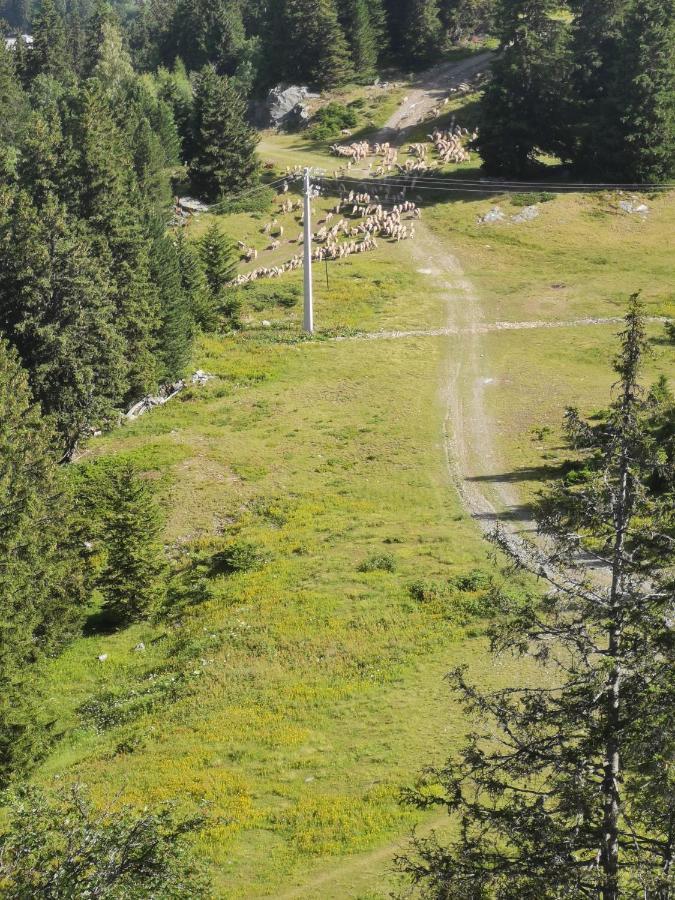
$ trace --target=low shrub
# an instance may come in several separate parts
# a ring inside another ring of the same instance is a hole
[[[434,582],[426,581],[419,579],[409,586],[409,593],[412,599],[421,603],[430,603],[435,602],[443,598],[448,592],[448,587]]]
[[[230,201],[226,198],[222,201],[218,203],[218,213],[223,214],[246,213],[268,213],[276,195],[274,189],[262,185],[260,189],[255,191],[240,199]]]
[[[234,541],[211,557],[211,568],[212,574],[232,574],[249,571],[260,568],[270,560],[270,554],[257,545],[247,541]]]
[[[308,133],[311,138],[316,141],[325,141],[339,136],[343,129],[356,127],[358,120],[358,116],[355,108],[351,108],[334,101],[319,109],[311,121]]]
[[[358,571],[365,573],[377,571],[381,571],[394,572],[396,568],[396,561],[392,554],[376,554],[370,556],[359,565]]]
[[[490,573],[484,571],[480,569],[474,569],[466,575],[458,576],[448,582],[458,590],[465,592],[473,592],[489,588],[492,579]]]
[[[511,197],[511,205],[518,207],[524,207],[534,205],[538,203],[544,203],[553,201],[556,197],[556,194],[549,192],[544,191],[540,192],[522,193],[513,194]]]

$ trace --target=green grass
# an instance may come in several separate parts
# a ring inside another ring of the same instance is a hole
[[[439,762],[459,746],[467,725],[441,679],[449,667],[466,662],[481,683],[511,682],[521,670],[510,663],[487,663],[480,622],[467,625],[452,598],[422,603],[409,592],[414,582],[444,583],[490,567],[477,529],[462,510],[446,469],[440,387],[461,338],[415,337],[392,341],[334,340],[355,330],[428,329],[444,325],[447,296],[434,279],[415,271],[409,246],[381,243],[380,251],[343,260],[315,270],[317,339],[305,340],[300,329],[301,308],[276,302],[277,285],[300,285],[298,273],[244,292],[243,329],[239,335],[203,337],[192,362],[218,377],[91,444],[88,455],[129,454],[156,485],[166,516],[166,543],[174,559],[191,552],[214,558],[209,598],[182,628],[143,624],[114,635],[95,635],[79,639],[45,674],[45,705],[65,736],[36,776],[42,781],[82,779],[100,800],[117,792],[142,806],[177,796],[186,809],[203,808],[208,823],[194,850],[209,865],[218,897],[386,897],[390,885],[391,841],[399,848],[418,816],[397,804],[397,791],[428,763]],[[523,225],[477,226],[477,217],[498,200],[509,213],[519,211],[507,197],[460,197],[425,209],[423,223],[444,238],[479,295],[487,323],[621,314],[626,294],[643,287],[650,314],[673,314],[672,199],[654,198],[646,221],[616,214],[614,197],[565,196],[542,205],[540,219]],[[479,337],[494,391],[485,395],[498,428],[501,474],[534,468],[533,476],[515,481],[525,500],[538,487],[549,454],[559,455],[557,426],[564,406],[575,402],[586,412],[607,405],[613,328],[496,331]],[[220,216],[224,231],[263,249],[266,214]],[[254,547],[255,566],[232,574],[214,564],[231,544]],[[298,161],[298,136],[266,136],[263,147],[276,160]],[[672,370],[672,348],[657,344],[649,375]],[[257,265],[289,258],[297,249],[286,243],[277,254],[263,252]],[[206,215],[189,225],[195,238],[212,219]],[[316,203],[317,219],[332,203],[328,197]],[[300,226],[288,215],[286,239]],[[531,429],[552,428],[540,441]]]
[[[487,321],[559,320],[587,317],[622,315],[628,294],[641,290],[649,315],[675,316],[674,268],[671,237],[675,229],[675,204],[671,193],[645,199],[651,210],[645,219],[618,210],[619,194],[561,195],[553,201],[540,204],[540,216],[532,222],[479,225],[477,219],[497,203],[509,216],[520,212],[508,196],[497,192],[491,196],[457,195],[458,199],[438,203],[426,211],[425,221],[451,244],[481,298]]]
[[[431,758],[441,759],[463,734],[460,712],[448,702],[441,676],[455,663],[483,658],[481,639],[467,637],[451,606],[428,608],[410,598],[408,586],[421,577],[441,581],[486,566],[485,550],[448,480],[440,437],[443,411],[436,391],[447,348],[442,338],[379,342],[278,342],[275,333],[252,330],[239,338],[204,338],[194,361],[219,378],[93,443],[90,454],[130,454],[156,483],[167,514],[166,540],[176,555],[189,546],[215,553],[232,539],[260,547],[263,564],[251,571],[211,577],[212,597],[182,630],[140,624],[118,635],[84,637],[50,668],[46,679],[60,690],[46,701],[66,735],[39,774],[40,780],[80,778],[102,799],[120,790],[127,800],[146,805],[176,796],[186,808],[205,807],[208,823],[194,850],[211,868],[218,897],[278,896],[284,888],[310,881],[341,858],[384,845],[407,833],[419,816],[399,806],[397,792]],[[391,250],[333,268],[334,295],[317,292],[317,320],[332,327],[442,321],[441,303]],[[378,890],[391,859],[388,854],[355,875],[365,890]],[[365,559],[391,556],[394,570],[362,571]],[[279,314],[297,322],[298,311],[282,309]]]

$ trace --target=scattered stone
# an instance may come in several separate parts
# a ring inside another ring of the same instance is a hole
[[[268,320],[263,320],[261,323],[262,327],[268,328],[271,327],[271,322]]]
[[[519,214],[512,216],[512,221],[517,224],[533,220],[539,217],[540,211],[539,207],[535,205],[524,207]]]
[[[182,379],[176,382],[168,384],[163,386],[158,395],[148,395],[131,407],[123,417],[129,420],[134,420],[152,408],[163,405],[172,399],[186,387],[187,382]],[[201,370],[197,370],[188,381],[192,384],[202,386],[215,377],[206,373]]]
[[[97,658],[99,662],[105,662],[108,658],[108,654],[106,653],[102,653],[104,654],[100,654]]]
[[[505,220],[506,216],[499,206],[494,206],[488,213],[478,218],[478,224],[494,224]]]
[[[199,200],[189,197],[178,198],[178,207],[184,211],[193,214],[205,213],[209,211],[209,206]]]
[[[649,207],[645,204],[630,200],[620,200],[618,206],[619,204],[620,209],[629,214],[635,214],[646,215],[649,211]]]
[[[201,387],[216,377],[207,373],[202,370],[198,370],[192,375],[190,380],[192,384],[197,384]]]
[[[134,648],[134,652],[142,652],[146,650],[144,642],[140,641]]]

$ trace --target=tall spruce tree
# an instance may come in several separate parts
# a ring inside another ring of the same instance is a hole
[[[405,19],[405,29],[407,33],[407,40],[405,44],[405,56],[410,64],[414,66],[423,66],[431,63],[438,51],[442,35],[439,13],[439,5],[437,0],[410,0],[409,7]]]
[[[212,302],[216,302],[227,283],[233,278],[236,271],[236,260],[233,242],[222,232],[217,222],[215,220],[200,239],[198,245],[199,252],[207,285],[211,294]]]
[[[102,261],[107,262],[115,286],[114,297],[118,329],[125,339],[128,370],[129,397],[136,398],[142,395],[157,382],[156,334],[160,318],[158,293],[150,275],[150,241],[145,220],[142,199],[135,181],[131,156],[111,113],[107,100],[96,85],[90,85],[81,93],[79,113],[76,124],[75,139],[80,151],[80,161],[77,183],[79,198],[79,213],[100,239],[98,246]]]
[[[101,534],[106,560],[96,583],[104,598],[103,611],[113,625],[120,627],[147,617],[161,601],[164,589],[165,560],[159,540],[162,524],[159,510],[148,482],[142,479],[132,463],[124,462],[110,468],[102,499],[103,508]]]
[[[631,0],[578,0],[573,6],[575,14],[572,30],[573,69],[572,74],[572,125],[568,138],[570,153],[578,173],[591,177],[609,181],[613,176],[608,172],[605,179],[603,170],[622,143],[621,128],[621,102],[618,78],[622,61],[618,55],[625,14]]]
[[[338,17],[338,12],[335,0],[284,0],[278,11],[279,32],[276,36],[275,45],[281,61],[284,77],[290,80],[308,81],[323,89],[334,87],[345,82],[353,72],[346,38]]]
[[[161,218],[156,224],[156,232],[150,255],[152,277],[159,290],[161,326],[159,330],[158,342],[162,366],[161,377],[167,380],[175,379],[183,375],[191,356],[194,322],[190,305],[190,299],[183,287],[180,262],[174,243],[164,232]]]
[[[190,167],[190,176],[195,189],[200,195],[212,200],[220,198],[226,193],[244,189],[253,183],[257,176],[258,166],[255,151],[258,138],[246,121],[246,104],[244,99],[235,89],[227,77],[219,76],[213,66],[209,65],[200,72],[195,85],[193,139],[195,151]]]
[[[340,22],[344,30],[349,47],[355,72],[361,77],[371,77],[375,70],[377,64],[379,51],[377,30],[369,9],[368,0],[339,0]]]
[[[13,52],[7,47],[3,36],[0,31],[0,108],[2,112],[0,119],[0,145],[16,146],[25,128],[28,114],[28,102],[17,73]]]
[[[51,727],[32,706],[35,673],[44,657],[57,652],[78,632],[88,597],[82,563],[70,526],[70,501],[50,447],[50,435],[32,401],[26,373],[21,369],[16,352],[0,339],[0,785],[4,786],[14,777],[22,774],[49,748]]]
[[[203,264],[197,247],[194,243],[187,240],[183,232],[179,232],[174,242],[179,268],[182,289],[186,298],[192,319],[201,328],[207,331],[215,329],[217,323],[217,305],[205,277]]]
[[[542,151],[565,154],[565,125],[567,114],[565,90],[570,66],[567,31],[564,25],[553,16],[558,7],[556,0],[500,0],[500,37],[502,52],[493,63],[492,76],[481,103],[479,148],[486,172],[514,177],[529,173],[536,164],[537,154]]]
[[[40,10],[33,24],[33,42],[28,59],[28,68],[31,79],[40,74],[49,76],[59,81],[65,81],[72,77],[72,59],[67,40],[65,22],[65,11],[57,5],[56,0],[42,0]]]
[[[106,272],[94,256],[87,240],[53,197],[47,198],[38,212],[25,194],[19,194],[0,230],[1,263],[0,268],[0,328],[17,348],[30,377],[31,387],[45,414],[52,417],[64,457],[70,458],[80,440],[94,427],[99,427],[108,420],[124,395],[125,381],[124,343],[115,328],[113,302]]]
[[[540,668],[526,684],[483,692],[468,683],[463,670],[453,673],[452,682],[469,711],[486,723],[470,735],[466,752],[431,774],[412,799],[424,805],[441,803],[460,816],[459,840],[447,848],[434,838],[417,840],[415,853],[401,864],[428,898],[575,898],[664,897],[672,896],[675,806],[671,769],[674,742],[675,689],[672,626],[675,548],[675,472],[670,464],[666,492],[649,488],[654,470],[666,464],[650,426],[651,404],[639,384],[646,343],[642,308],[633,297],[615,368],[620,378],[608,420],[600,430],[576,419],[567,430],[587,449],[588,477],[580,484],[565,482],[553,488],[539,509],[539,527],[548,540],[543,549],[516,546],[499,534],[496,542],[521,566],[545,580],[549,593],[518,597],[503,587],[494,590],[496,624],[492,628],[493,649],[531,658]]]
[[[621,146],[613,148],[618,165],[616,173],[622,181],[653,182],[664,181],[675,176],[675,0],[634,0],[626,17],[618,50],[619,69]],[[611,166],[611,161],[607,159],[607,167]]]

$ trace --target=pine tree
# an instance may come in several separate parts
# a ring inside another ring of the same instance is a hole
[[[156,74],[159,100],[169,105],[180,139],[183,151],[183,157],[189,161],[192,157],[192,139],[193,95],[192,84],[181,60],[176,60],[172,70],[160,68]]]
[[[82,56],[80,67],[82,74],[85,78],[90,77],[101,59],[101,52],[105,38],[106,28],[110,26],[114,28],[117,24],[116,18],[108,0],[95,0],[92,10],[85,23]]]
[[[0,144],[16,146],[24,130],[28,112],[28,103],[16,70],[14,55],[7,46],[3,37],[0,32],[0,108],[2,112],[0,119]]]
[[[40,401],[44,413],[53,419],[64,456],[70,457],[79,442],[92,427],[99,427],[109,419],[125,393],[123,343],[115,329],[113,303],[104,268],[95,260],[88,243],[52,197],[47,199],[38,212],[25,195],[18,195],[11,214],[0,233],[3,260],[0,269],[0,328],[16,347],[29,374],[34,397]]]
[[[90,86],[82,92],[74,139],[80,151],[80,163],[77,182],[79,198],[79,214],[103,241],[99,244],[101,259],[109,265],[115,288],[114,295],[118,329],[125,339],[130,399],[142,396],[157,382],[156,333],[159,320],[159,298],[150,276],[150,241],[144,217],[143,203],[134,176],[133,164],[121,134],[112,117],[107,101],[96,86]]]
[[[675,175],[675,0],[634,0],[625,21],[618,54],[619,72],[621,146],[615,147],[616,173],[620,180],[650,183],[667,180]]]
[[[572,34],[573,69],[572,124],[568,139],[571,156],[579,173],[594,177],[602,172],[622,142],[620,130],[620,104],[618,77],[622,62],[619,57],[619,49],[625,13],[630,0],[578,0]],[[608,174],[601,180],[608,181],[612,177]]]
[[[148,209],[156,214],[167,210],[171,204],[172,196],[169,174],[167,170],[165,153],[159,137],[143,114],[139,112],[136,117],[131,116],[131,122],[135,121],[129,140],[134,164],[134,168],[140,192]]]
[[[197,248],[195,244],[187,240],[183,232],[179,232],[175,240],[175,246],[183,291],[188,303],[189,310],[194,321],[198,326],[207,331],[215,329],[217,322],[217,307],[205,277],[203,265]]]
[[[338,12],[335,0],[286,0],[278,10],[279,33],[272,36],[272,45],[280,60],[284,77],[291,81],[309,82],[324,90],[340,85],[348,80],[352,73],[350,55],[345,34],[338,18]]]
[[[432,62],[439,49],[441,37],[441,26],[439,14],[439,8],[437,0],[410,0],[409,7],[405,20],[405,28],[407,35],[405,50],[407,61],[414,66],[425,66]]]
[[[63,10],[58,8],[54,0],[42,0],[40,12],[33,24],[33,42],[28,59],[30,77],[34,78],[38,75],[47,75],[58,81],[68,81],[72,76],[72,61],[67,41]]]
[[[567,34],[564,25],[551,16],[558,9],[555,0],[502,0],[500,8],[500,35],[502,51],[493,64],[492,78],[482,99],[479,147],[485,169],[491,174],[503,174],[513,177],[529,173],[536,164],[536,155],[542,151],[563,155],[565,151],[566,98],[564,89],[569,69]]]
[[[213,303],[217,300],[227,283],[233,278],[236,271],[236,258],[232,241],[222,233],[218,224],[215,220],[198,242],[198,246],[205,277]]]
[[[16,353],[0,340],[0,785],[5,786],[12,777],[23,773],[50,746],[50,728],[31,707],[34,674],[38,665],[46,655],[58,652],[79,630],[87,597],[83,566],[70,529],[70,503],[50,448],[50,434],[42,421],[37,407],[33,406],[26,374],[20,367]]]
[[[367,0],[340,0],[339,9],[341,23],[348,43],[355,72],[360,76],[372,77],[378,61],[378,47],[376,30],[368,8]]]
[[[214,3],[209,0],[178,0],[167,33],[167,40],[162,49],[162,58],[171,64],[177,58],[181,59],[189,70],[197,71],[212,63],[220,74],[233,75],[242,59],[246,45],[246,34],[243,22],[242,4],[238,2]]]
[[[162,579],[165,572],[165,563],[159,539],[162,528],[161,517],[148,482],[142,479],[131,462],[123,462],[109,470],[103,501],[102,532],[106,561],[96,583],[104,598],[102,611],[113,625],[120,627],[145,618],[161,601],[164,588]]]
[[[255,149],[258,138],[246,121],[246,104],[227,78],[218,75],[213,66],[206,66],[196,79],[194,105],[194,141],[195,153],[190,166],[190,176],[196,192],[209,199],[216,199],[228,192],[244,189],[255,181],[258,170]]]
[[[672,767],[675,690],[672,630],[673,564],[675,560],[674,473],[671,463],[668,490],[656,494],[648,485],[655,468],[665,463],[649,426],[650,404],[639,383],[646,344],[642,307],[633,297],[615,368],[620,379],[609,417],[600,429],[577,419],[573,430],[586,446],[587,479],[580,484],[561,483],[543,500],[538,517],[546,549],[515,545],[499,534],[495,540],[518,565],[544,579],[550,590],[543,596],[495,587],[493,649],[531,658],[540,668],[526,684],[483,692],[468,683],[463,671],[454,672],[453,683],[467,708],[487,724],[470,735],[465,753],[433,773],[411,798],[424,805],[441,803],[460,816],[459,841],[447,848],[433,838],[416,841],[417,853],[402,864],[428,898],[574,898],[669,897],[673,886],[672,860],[675,847]],[[588,572],[589,565],[603,570],[596,577]]]
[[[194,322],[190,307],[190,299],[184,290],[181,275],[180,262],[174,244],[164,232],[163,223],[159,220],[151,251],[151,274],[159,292],[161,322],[158,342],[162,364],[161,375],[162,379],[173,380],[183,375],[191,357]]]

